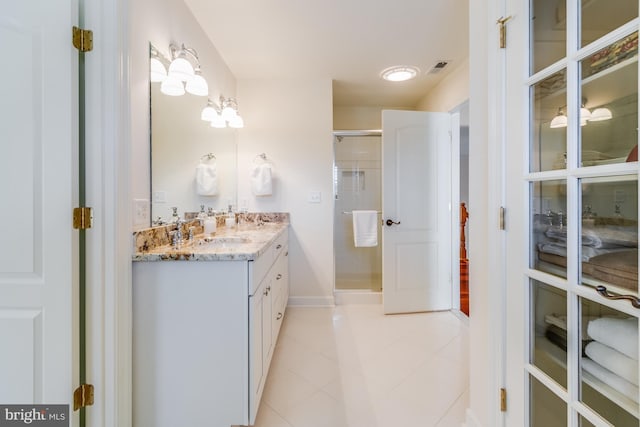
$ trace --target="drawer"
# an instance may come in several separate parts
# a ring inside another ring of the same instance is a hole
[[[272,242],[263,254],[256,259],[250,262],[249,281],[249,295],[253,295],[261,282],[267,274],[274,263],[287,246],[288,232],[286,230]]]

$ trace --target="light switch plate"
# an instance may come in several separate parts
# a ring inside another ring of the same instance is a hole
[[[154,191],[153,194],[153,202],[156,203],[166,203],[166,192],[164,191]]]
[[[308,196],[308,202],[311,203],[321,203],[321,192],[317,191],[311,191]]]
[[[135,226],[140,226],[149,225],[150,223],[149,204],[149,200],[145,199],[134,199],[133,204],[133,221]]]

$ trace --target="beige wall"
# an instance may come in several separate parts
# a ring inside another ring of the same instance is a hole
[[[347,106],[333,106],[333,130],[372,130],[381,129],[381,115],[382,107],[369,107]]]
[[[132,20],[129,51],[130,57],[131,123],[131,195],[132,199],[141,199],[149,201],[150,183],[149,106],[149,80],[148,67],[150,42],[165,54],[169,55],[169,44],[172,42],[192,47],[198,52],[203,74],[209,85],[210,96],[216,100],[221,92],[227,97],[234,96],[236,88],[235,78],[214,47],[199,26],[192,14],[181,0],[165,0],[160,7],[155,0],[136,0],[131,3],[131,14]],[[189,164],[186,168],[193,171],[193,165]],[[202,104],[206,103],[205,97]]]
[[[238,131],[238,198],[240,206],[247,206],[250,211],[280,211],[289,212],[291,216],[289,248],[290,257],[291,303],[327,304],[333,302],[333,234],[332,165],[333,161],[332,132],[332,85],[330,79],[304,80],[238,80],[238,99],[242,101],[241,110],[246,127]],[[265,153],[273,168],[274,188],[272,196],[257,197],[252,194],[248,177],[252,163],[257,155]],[[321,203],[309,203],[308,198],[311,192],[321,192]]]
[[[441,112],[447,112],[451,111],[469,98],[470,79],[469,64],[469,60],[465,60],[453,70],[436,86],[423,97],[416,107],[416,110],[422,111]]]

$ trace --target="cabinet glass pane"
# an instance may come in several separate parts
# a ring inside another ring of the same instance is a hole
[[[534,377],[530,375],[530,427],[562,427],[567,426],[567,408],[566,403],[547,388]]]
[[[567,137],[566,120],[566,70],[562,70],[539,82],[531,87],[532,97],[530,167],[532,172],[566,168],[566,141]]]
[[[531,288],[531,341],[530,362],[543,371],[559,384],[566,389],[567,381],[567,374],[566,370],[567,362],[567,324],[566,319],[567,301],[566,292],[532,279]]]
[[[591,286],[605,285],[610,292],[621,294],[638,294],[638,184],[635,177],[624,176],[620,177],[582,179],[581,183],[582,201],[581,259],[582,263],[582,283]]]
[[[554,2],[546,0],[531,0],[531,21],[530,25],[531,39],[531,61],[530,69],[533,74],[554,63],[565,56],[566,48],[566,25],[563,1]]]
[[[618,41],[589,57],[581,62],[582,79],[581,84],[583,107],[581,111],[581,166],[589,166],[630,161],[637,161],[638,125],[638,68],[637,63],[638,41],[638,32]]]
[[[566,234],[567,221],[566,212],[566,182],[562,180],[532,182],[531,187],[532,226],[531,237],[532,245],[530,251],[531,268],[547,272],[563,278],[567,278],[567,270],[566,255],[567,251]]]
[[[638,0],[581,0],[581,46],[584,46],[593,41],[603,36],[607,33],[630,21],[638,16]]]
[[[581,361],[581,400],[613,425],[618,426],[638,426],[638,319],[597,303],[581,298],[582,324],[587,333],[582,335],[585,344]]]
[[[580,423],[580,427],[595,427],[594,425],[585,418],[581,416],[579,417]]]

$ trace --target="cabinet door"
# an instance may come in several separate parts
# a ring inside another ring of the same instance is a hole
[[[263,286],[262,297],[262,360],[264,376],[266,377],[271,359],[273,351],[272,322],[272,305],[273,283],[273,278],[271,272],[265,280],[265,285]]]
[[[510,398],[519,400],[507,416],[508,425],[541,426],[639,425],[638,356],[638,318],[640,310],[628,302],[638,305],[638,86],[638,1],[621,0],[614,3],[605,0],[553,2],[542,0],[528,0],[528,6],[518,1],[508,1],[513,16],[528,16],[529,28],[519,19],[519,38],[526,45],[507,51],[508,97],[506,112],[507,144],[506,184],[508,206],[525,206],[526,212],[520,218],[515,214],[507,237],[507,301],[516,305],[507,309],[507,367]],[[522,68],[530,70],[523,80]]]
[[[249,378],[250,382],[249,387],[250,394],[249,398],[250,416],[251,425],[253,423],[257,412],[259,399],[264,376],[263,365],[263,330],[262,326],[263,320],[263,296],[261,292],[256,292],[249,300],[249,369],[250,373]]]

